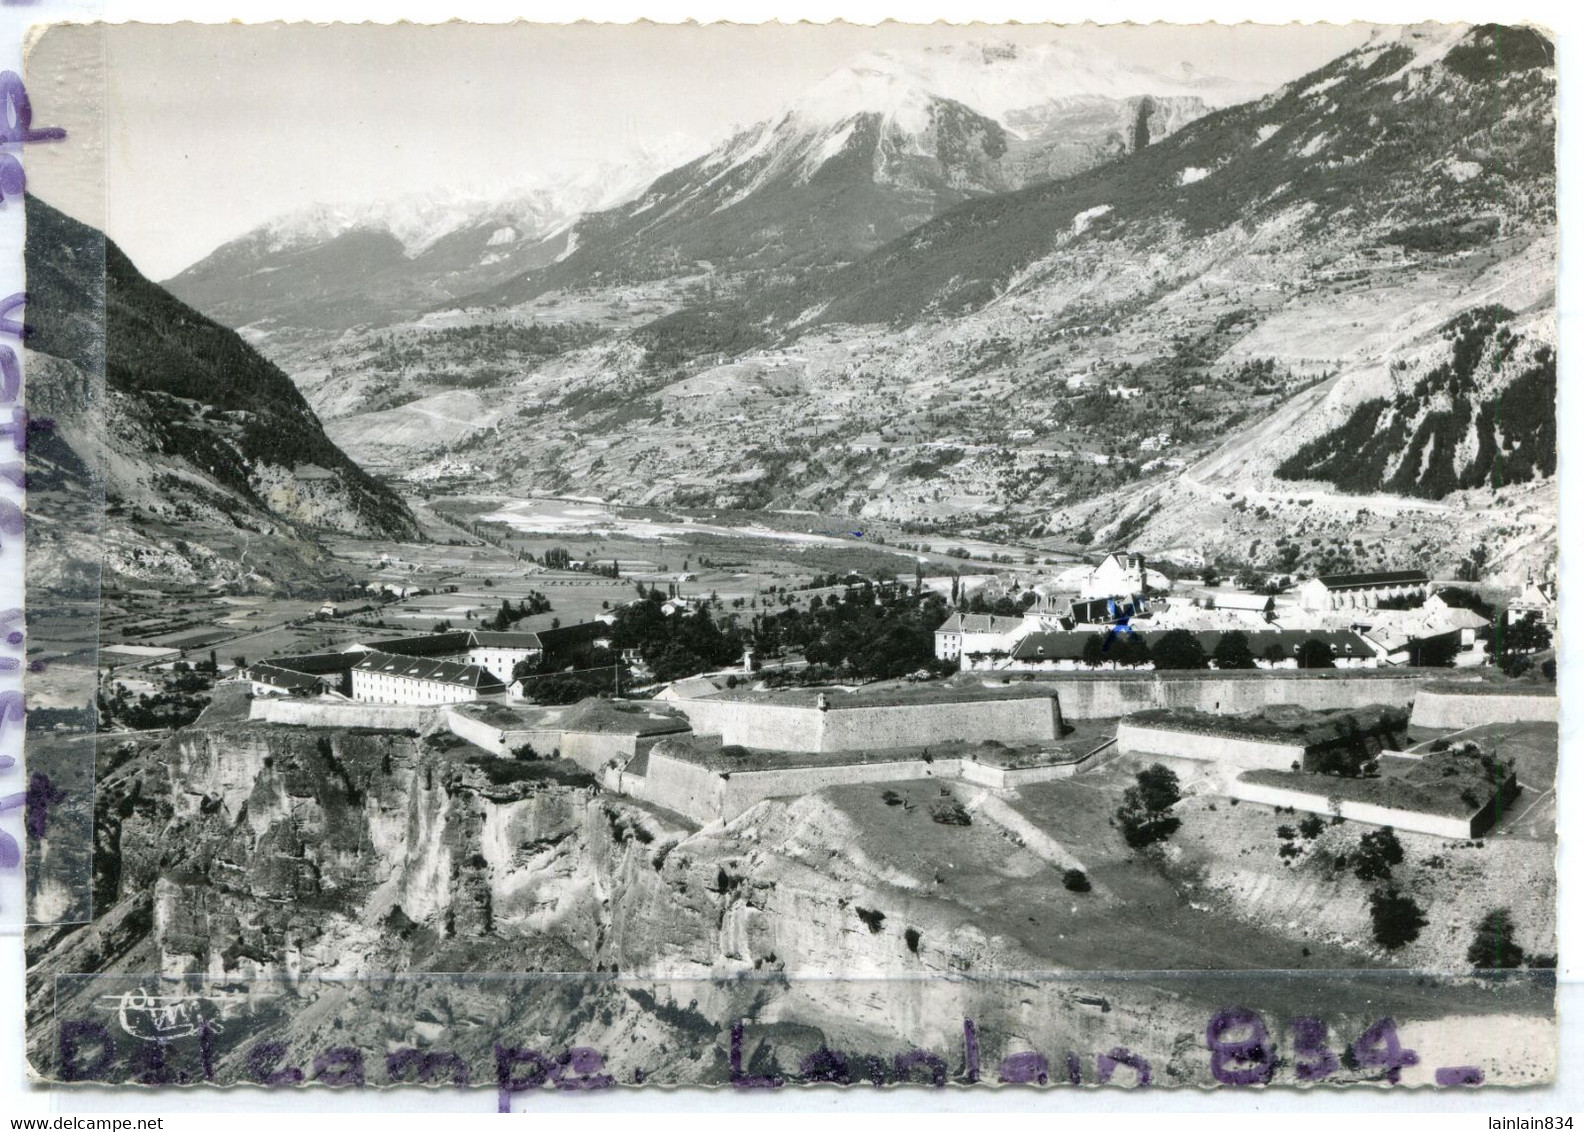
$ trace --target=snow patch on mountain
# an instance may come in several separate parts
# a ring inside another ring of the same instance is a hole
[[[1072,223],[1072,231],[1074,236],[1079,235],[1088,228],[1093,221],[1107,214],[1112,211],[1112,205],[1106,204],[1086,209],[1075,216]]]
[[[1210,176],[1211,170],[1203,167],[1189,166],[1178,172],[1177,179],[1177,185],[1182,186],[1194,184]]]
[[[1442,60],[1465,37],[1471,26],[1467,24],[1444,24],[1427,23],[1389,29],[1376,33],[1378,38],[1373,38],[1368,46],[1373,48],[1378,42],[1383,49],[1400,43],[1413,49],[1413,56],[1400,68],[1378,82],[1389,84],[1399,81],[1411,72],[1422,70]]]
[[[1194,97],[1215,108],[1258,98],[1268,92],[1270,85],[1199,74],[1185,63],[1161,71],[1136,67],[1107,52],[1071,43],[1016,45],[992,40],[934,47],[916,52],[870,52],[828,77],[797,102],[794,111],[812,122],[836,123],[864,110],[882,113],[909,132],[920,132],[927,124],[928,96],[954,101],[1005,124],[1010,114],[1046,103],[1099,98],[1122,100],[1146,95],[1157,98]]]

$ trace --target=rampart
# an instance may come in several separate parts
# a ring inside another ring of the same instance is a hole
[[[254,698],[250,703],[249,718],[256,721],[304,726],[341,727],[364,727],[394,730],[423,730],[432,722],[438,709],[428,707],[360,702],[343,702],[327,699],[306,700],[274,696]]]
[[[1184,708],[1225,715],[1251,713],[1272,705],[1295,705],[1317,710],[1374,704],[1407,707],[1425,684],[1447,678],[1446,670],[1406,669],[1402,670],[1344,670],[1225,673],[1204,672],[1180,673],[1075,674],[1047,677],[1022,684],[1050,690],[1056,696],[1062,717],[1071,720],[1114,718],[1153,708]]]
[[[446,711],[445,718],[448,729],[458,736],[485,750],[508,755],[525,744],[530,745],[541,755],[548,755],[560,745],[562,731],[554,729],[530,728],[502,728],[453,708]]]
[[[1458,729],[1499,722],[1556,722],[1558,713],[1558,699],[1549,689],[1527,692],[1476,693],[1455,691],[1449,688],[1426,688],[1416,697],[1410,723],[1416,726]]]
[[[1060,737],[1059,715],[1053,697],[1016,688],[1004,698],[975,689],[954,700],[949,692],[906,698],[894,703],[843,702],[844,693],[834,693],[826,711],[811,703],[716,697],[678,702],[674,705],[687,716],[696,734],[720,736],[723,743],[761,750],[797,752],[871,751],[924,746],[953,741],[996,741],[1010,745],[1048,742]]]
[[[722,771],[661,751],[650,751],[645,775],[628,774],[619,768],[602,768],[604,785],[611,790],[670,809],[701,823],[732,818],[767,798],[805,795],[828,787],[928,779],[947,780],[958,779],[995,790],[1070,777],[1110,752],[1112,744],[1107,742],[1079,758],[1060,763],[1009,769],[978,762],[971,757],[909,758],[882,761],[755,770]]]
[[[1165,756],[1213,762],[1238,769],[1288,769],[1295,763],[1302,764],[1306,748],[1303,743],[1289,743],[1254,737],[1241,737],[1138,724],[1123,720],[1118,726],[1117,745],[1121,753]]]
[[[1298,809],[1317,814],[1338,814],[1345,819],[1461,840],[1481,837],[1493,827],[1500,815],[1518,795],[1520,788],[1515,775],[1510,775],[1493,797],[1481,809],[1462,817],[1426,811],[1401,809],[1295,789],[1245,781],[1240,775],[1227,784],[1226,794],[1244,801]]]

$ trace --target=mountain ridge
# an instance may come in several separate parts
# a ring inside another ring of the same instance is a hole
[[[309,404],[290,379],[229,330],[193,310],[141,275],[116,245],[96,230],[29,196],[26,254],[29,295],[29,403],[53,419],[47,442],[30,455],[29,475],[39,490],[80,497],[102,492],[106,514],[90,520],[105,545],[95,548],[112,571],[151,577],[225,575],[225,553],[206,546],[197,531],[206,530],[221,541],[268,537],[298,563],[317,557],[308,530],[319,526],[384,537],[410,537],[417,527],[405,504],[388,487],[369,476],[329,440]],[[246,565],[231,579],[242,584],[270,579]],[[173,538],[178,525],[189,537]]]

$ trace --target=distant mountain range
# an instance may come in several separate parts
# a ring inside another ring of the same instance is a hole
[[[289,378],[229,330],[193,310],[141,275],[105,235],[30,196],[26,250],[29,337],[28,396],[30,411],[51,421],[30,446],[28,476],[46,522],[36,527],[29,557],[36,560],[55,551],[78,562],[56,562],[58,572],[104,568],[134,577],[247,584],[269,580],[269,558],[277,552],[298,562],[317,554],[309,534],[314,527],[395,539],[415,535],[415,520],[399,497],[359,468],[326,437],[317,417]],[[206,532],[227,543],[257,541],[252,560],[235,560],[203,542]],[[81,510],[79,530],[61,518]]]
[[[556,190],[496,203],[406,202],[400,210],[319,208],[263,226],[224,246],[166,282],[172,292],[231,326],[341,329],[391,322],[429,308],[512,304],[556,288],[685,275],[724,276],[739,270],[793,270],[845,263],[961,202],[1088,169],[1179,128],[1213,108],[1260,92],[1246,84],[1191,73],[1165,74],[1134,67],[1100,52],[1055,44],[1028,48],[982,43],[915,53],[866,55],[807,91],[782,115],[740,131],[693,160],[656,168],[658,154],[617,171],[601,171]]]
[[[630,161],[599,165],[561,183],[491,197],[452,192],[349,205],[316,205],[278,218],[227,243],[164,283],[168,290],[227,325],[337,330],[415,315],[555,261],[573,247],[572,225],[580,216],[629,200],[691,148],[682,142],[671,142],[636,154]]]
[[[226,315],[295,378],[352,457],[398,476],[444,461],[487,470],[494,490],[574,492],[634,502],[745,509],[788,508],[887,519],[922,532],[976,530],[1064,547],[1110,542],[1180,555],[1333,570],[1382,567],[1406,538],[1429,563],[1454,563],[1487,537],[1521,556],[1553,530],[1556,78],[1551,43],[1532,29],[1431,25],[1390,30],[1300,79],[1257,97],[1196,75],[1148,75],[1084,56],[1029,55],[980,44],[941,53],[864,59],[811,90],[791,108],[653,179],[627,201],[573,220],[555,255],[423,314],[376,313],[380,286],[350,329],[264,302]],[[433,224],[417,237],[352,226],[282,253],[344,272],[336,286],[357,292],[358,263],[337,241],[378,241],[395,277],[444,244]],[[328,293],[319,276],[280,268],[307,306]]]

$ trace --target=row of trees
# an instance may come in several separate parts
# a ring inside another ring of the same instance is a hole
[[[499,610],[493,615],[481,621],[482,628],[492,631],[505,631],[517,622],[531,616],[552,612],[553,607],[545,595],[537,591],[532,591],[514,606],[509,599],[503,598]]]
[[[1140,633],[1129,629],[1119,629],[1111,632],[1095,633],[1085,643],[1081,662],[1090,667],[1112,666],[1133,668],[1152,663],[1157,670],[1191,670],[1208,668],[1212,661],[1218,670],[1249,670],[1258,667],[1247,633],[1235,630],[1223,634],[1212,651],[1207,653],[1197,635],[1186,629],[1167,630],[1151,647]],[[1292,653],[1278,641],[1263,649],[1260,658],[1274,664],[1295,657],[1300,668],[1331,668],[1335,666],[1335,652],[1328,643],[1317,638],[1304,640]]]

